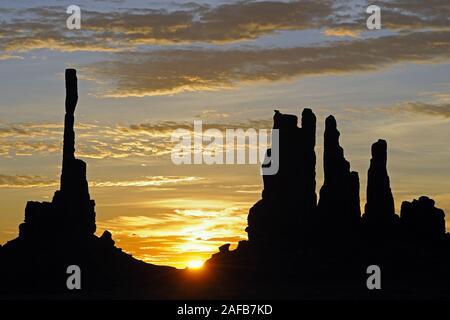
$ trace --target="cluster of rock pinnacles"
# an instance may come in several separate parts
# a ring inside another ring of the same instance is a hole
[[[339,143],[339,133],[334,116],[326,117],[323,147],[323,158],[324,180],[318,202],[316,194],[316,157],[315,152],[316,118],[312,110],[305,108],[302,113],[300,128],[297,123],[299,119],[294,115],[288,115],[275,111],[273,128],[279,130],[279,170],[277,174],[263,176],[264,187],[261,199],[249,210],[247,231],[249,240],[241,241],[237,249],[248,247],[278,246],[281,242],[284,248],[301,247],[307,245],[316,245],[323,241],[342,241],[368,237],[389,239],[396,238],[416,242],[427,242],[443,239],[446,233],[444,214],[443,210],[436,208],[433,200],[425,196],[411,202],[403,201],[399,217],[395,212],[393,196],[387,171],[387,144],[385,140],[379,140],[372,145],[370,166],[368,170],[366,204],[362,216],[360,205],[360,187],[358,173],[350,170],[350,164],[345,158],[343,149]],[[229,252],[229,245],[224,245],[216,256],[225,255]]]
[[[445,237],[445,227],[444,212],[434,206],[434,201],[425,196],[411,202],[403,202],[399,216],[395,214],[393,197],[387,171],[387,142],[381,139],[373,144],[367,183],[367,202],[362,216],[360,206],[360,187],[358,173],[351,170],[339,141],[340,134],[334,116],[326,118],[323,151],[324,184],[320,189],[319,201],[316,194],[316,118],[311,109],[303,109],[300,128],[296,116],[275,112],[273,129],[279,129],[279,171],[274,175],[263,175],[264,188],[261,199],[250,209],[247,228],[248,240],[241,241],[235,253],[248,252],[248,248],[259,248],[267,256],[274,252],[264,248],[272,247],[295,251],[298,247],[343,241],[357,242],[362,239],[379,236],[385,239],[396,235],[415,242],[437,241]],[[73,261],[73,251],[80,261],[98,269],[90,274],[94,282],[103,276],[106,269],[111,270],[111,279],[117,279],[120,274],[148,268],[148,264],[138,264],[114,245],[111,234],[107,231],[99,238],[94,235],[96,229],[94,203],[90,198],[86,176],[86,163],[75,158],[74,111],[78,100],[76,71],[69,68],[66,72],[66,108],[64,132],[63,159],[60,190],[56,191],[51,202],[28,202],[25,211],[25,221],[19,227],[19,237],[0,247],[0,255],[5,263],[0,266],[4,274],[17,272],[23,275],[28,269],[20,264],[33,263],[38,267],[47,263],[43,270],[53,266],[47,274],[53,276],[52,269],[61,272],[61,266]],[[210,259],[207,265],[214,266],[215,262],[232,254],[228,244],[221,247],[219,252]],[[60,278],[54,278],[55,283],[60,283]],[[118,285],[130,282],[128,278]],[[28,279],[36,278],[31,272]],[[136,277],[136,281],[142,281],[142,277]],[[16,285],[15,280],[11,280],[12,285]],[[48,281],[41,283],[44,287]]]

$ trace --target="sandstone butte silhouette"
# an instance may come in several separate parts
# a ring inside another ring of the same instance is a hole
[[[263,176],[262,198],[249,210],[247,231],[249,240],[240,241],[235,250],[230,250],[230,244],[223,245],[206,263],[202,271],[197,272],[153,265],[139,261],[115,246],[110,232],[106,231],[98,238],[95,234],[95,201],[90,199],[86,174],[86,163],[75,158],[74,111],[78,100],[76,70],[67,68],[63,159],[60,189],[55,192],[52,202],[27,202],[24,221],[19,228],[19,236],[0,247],[0,298],[7,299],[38,297],[95,299],[99,298],[198,299],[232,298],[321,299],[371,299],[450,298],[450,237],[445,231],[444,211],[435,207],[433,200],[425,196],[402,204],[399,217],[396,213],[387,168],[387,142],[380,139],[372,145],[364,215],[360,209],[360,187],[358,173],[351,170],[339,141],[340,134],[334,116],[329,116],[325,123],[323,158],[324,182],[317,201],[316,188],[316,118],[311,109],[303,109],[300,128],[296,116],[275,111],[273,128],[279,129],[279,148],[280,168],[276,175]],[[66,286],[66,268],[70,265],[79,265],[82,271],[82,290],[69,291]],[[369,290],[366,285],[367,269],[371,265],[378,265],[381,270],[381,290]]]

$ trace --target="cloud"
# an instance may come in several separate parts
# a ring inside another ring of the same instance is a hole
[[[226,112],[219,112],[216,110],[203,110],[203,111],[196,115],[195,117],[201,119],[201,120],[205,119],[212,120],[222,120],[230,117],[231,115],[230,113]]]
[[[236,243],[242,240],[246,240],[246,238],[239,236],[232,236],[228,237],[218,237],[206,239],[203,239],[207,241],[221,242],[225,243],[229,243],[231,242]]]
[[[95,182],[91,183],[91,186],[96,187],[141,187],[158,186],[169,185],[167,184],[174,185],[184,184],[188,183],[191,184],[198,181],[202,180],[203,178],[191,176],[153,176],[151,177],[147,177],[141,180],[119,181],[115,181]]]
[[[78,158],[105,159],[120,159],[134,157],[147,157],[160,158],[170,154],[177,141],[171,141],[171,134],[178,129],[185,129],[192,135],[194,129],[193,121],[160,121],[160,122],[133,124],[128,126],[120,125],[103,125],[84,123],[75,126],[77,139],[76,154]],[[60,123],[14,123],[12,124],[1,124],[0,129],[0,156],[11,158],[21,156],[44,156],[59,155],[62,151],[63,127]],[[204,120],[202,127],[204,131],[214,128],[220,130],[224,133],[226,129],[270,129],[273,121],[262,119],[234,122],[214,121],[215,116],[211,117],[211,114],[207,113],[205,119],[201,118],[196,120]]]
[[[42,154],[49,155],[58,153],[60,150],[62,138],[62,124],[38,123],[14,123],[10,124],[0,124],[0,156],[6,157],[25,156]]]
[[[150,176],[135,180],[111,181],[91,181],[89,184],[90,187],[98,188],[117,187],[161,187],[167,185],[182,185],[189,184],[191,185],[204,179],[196,176]],[[51,178],[35,175],[6,175],[0,174],[0,188],[26,188],[55,187],[59,185],[59,181]]]
[[[213,6],[194,3],[174,9],[119,9],[102,12],[83,10],[82,30],[75,32],[64,29],[66,15],[61,14],[62,7],[36,7],[12,11],[0,24],[0,57],[7,59],[18,57],[17,52],[25,52],[36,49],[46,49],[71,52],[78,51],[111,52],[113,59],[104,59],[83,68],[86,77],[106,86],[101,87],[97,95],[111,97],[138,97],[173,94],[182,92],[230,89],[241,83],[265,81],[280,81],[308,75],[375,70],[394,63],[407,62],[431,62],[435,59],[448,59],[450,31],[448,20],[449,6],[445,0],[434,0],[430,2],[397,0],[381,2],[383,28],[392,31],[390,37],[376,32],[374,38],[364,39],[366,14],[363,9],[366,3],[362,3],[354,9],[340,2],[325,0],[316,1],[307,0],[286,2],[264,1],[244,1]],[[320,39],[309,47],[267,48],[257,48],[258,42],[251,42],[252,47],[221,46],[224,43],[255,39],[282,31],[318,30],[332,39]],[[156,51],[147,45],[159,44],[163,50]],[[211,44],[206,48],[201,43]]]
[[[40,176],[34,175],[8,175],[0,174],[0,188],[22,188],[45,187],[50,187],[55,186],[59,183],[55,180]]]
[[[359,37],[360,33],[359,31],[355,30],[348,29],[344,28],[332,28],[330,29],[326,29],[322,32],[327,36],[344,37],[352,37],[356,38]]]
[[[141,133],[143,132],[153,136],[169,136],[174,131],[178,129],[184,129],[193,132],[195,123],[186,121],[161,121],[161,122],[133,124],[128,127],[122,127],[118,129],[125,133]],[[253,120],[241,121],[233,123],[229,122],[209,122],[202,123],[202,129],[206,130],[214,128],[223,131],[227,129],[239,128],[246,129],[250,128],[259,129],[265,128],[269,130],[272,126],[272,120],[259,119],[261,120]],[[202,120],[202,118],[198,118],[197,120]],[[208,116],[206,118],[207,121]]]
[[[26,141],[26,139],[20,140],[10,141],[12,140],[5,141],[1,141],[4,140],[0,138],[0,156],[11,158],[12,157],[22,156],[41,155],[50,155],[58,153],[60,150],[60,143],[53,143],[48,141],[44,142],[37,142]]]
[[[448,18],[450,11],[450,7],[447,0],[433,0],[429,1],[415,0],[381,0],[376,3],[381,9],[381,15],[382,29],[397,32],[408,33],[420,30],[449,30],[449,22]],[[347,9],[341,14],[335,14],[323,27],[327,30],[331,30],[325,35],[338,36],[346,35],[351,36],[367,31],[366,24],[366,20],[368,16],[364,10],[374,2],[368,1],[360,1],[355,8],[343,6]]]
[[[411,30],[412,29],[428,28],[447,29],[449,28],[449,20],[450,6],[448,0],[432,0],[428,1],[414,0],[386,0],[381,2],[378,4],[382,9],[382,20],[383,26],[387,28]]]
[[[420,102],[409,102],[404,104],[403,104],[399,107],[402,111],[403,110],[411,112],[424,114],[436,116],[441,116],[446,118],[450,118],[450,104],[432,104]]]
[[[3,60],[9,60],[13,59],[22,60],[23,58],[22,56],[6,54],[0,54],[0,61]]]
[[[24,52],[37,49],[46,49],[69,52],[78,51],[110,52],[136,50],[138,46],[204,43],[217,44],[256,39],[282,31],[320,29],[325,29],[324,35],[337,36],[347,35],[352,36],[366,30],[365,23],[367,16],[363,8],[369,5],[368,0],[355,10],[344,3],[328,0],[305,0],[301,1],[242,1],[214,6],[199,4],[194,2],[171,10],[161,9],[112,8],[108,11],[94,11],[82,9],[82,29],[75,32],[65,29],[65,6],[44,6],[4,11],[5,18],[0,23],[0,50],[7,52]],[[416,0],[410,1],[399,0],[381,2],[384,28],[406,31],[432,28],[448,30],[448,14],[450,10],[445,0],[422,1]]]
[[[242,83],[285,80],[308,75],[332,74],[376,70],[396,63],[409,62],[430,63],[438,61],[447,61],[450,56],[450,31],[436,31],[388,36],[372,39],[348,41],[342,41],[325,46],[243,50],[238,49],[226,50],[178,49],[149,52],[134,52],[118,54],[116,60],[98,62],[83,67],[84,72],[110,85],[102,94],[108,97],[150,96],[202,90],[215,90],[233,87]]]
[[[47,7],[35,7],[12,12],[13,18],[3,20],[0,24],[0,49],[7,51],[26,51],[42,48],[64,51],[112,51],[150,44],[169,44],[198,42],[221,43],[252,39],[281,30],[302,30],[320,27],[333,12],[333,2],[329,0],[314,1],[306,0],[290,2],[258,1],[246,1],[216,6],[211,6],[196,4],[181,6],[179,10],[147,9],[120,9],[108,12],[82,10],[82,29],[76,33],[65,30],[65,8],[59,6]]]
[[[435,101],[441,102],[450,103],[450,93],[434,92],[433,94],[432,92],[432,97],[437,100]]]
[[[74,128],[76,129],[77,141],[76,152],[78,157],[85,158],[101,159],[108,158],[124,158],[132,156],[159,156],[170,152],[170,146],[166,144],[168,138],[156,137],[149,139],[148,134],[125,134],[120,125],[112,126],[102,126],[95,124],[79,124]],[[58,154],[62,153],[63,126],[59,123],[17,123],[15,124],[4,124],[0,126],[0,156],[9,157],[37,155],[46,156]]]

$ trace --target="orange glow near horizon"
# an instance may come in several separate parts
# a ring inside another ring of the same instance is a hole
[[[199,260],[191,260],[187,263],[187,267],[190,269],[192,269],[197,270],[202,268],[204,263],[203,261]]]
[[[107,207],[97,207],[99,216],[115,207],[121,207],[121,201],[126,201],[125,207],[132,207],[134,212],[127,215],[117,215],[105,220],[97,219],[97,235],[101,236],[105,229],[111,232],[116,245],[137,259],[153,264],[171,266],[180,269],[189,268],[194,269],[201,265],[215,253],[219,251],[220,246],[229,243],[231,248],[235,248],[239,241],[247,239],[245,228],[247,224],[247,218],[248,210],[257,199],[258,195],[237,195],[233,194],[234,189],[227,188],[222,191],[227,199],[213,201],[217,191],[210,187],[206,193],[203,186],[198,190],[194,186],[182,187],[186,195],[183,200],[166,196],[161,200],[152,200],[160,198],[171,191],[162,191],[156,195],[152,191],[148,194],[135,194],[131,191],[121,195],[124,199],[113,199],[120,202]],[[101,198],[103,189],[99,188],[94,188],[92,193]],[[110,199],[102,199],[105,204]],[[180,192],[181,188],[173,192]]]

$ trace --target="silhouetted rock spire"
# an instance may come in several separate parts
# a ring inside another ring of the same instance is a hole
[[[75,143],[74,120],[74,113],[78,99],[76,70],[72,69],[67,69],[65,75],[66,92],[65,107],[64,134],[63,147],[63,154],[62,169],[60,190],[63,191],[72,189],[77,181],[72,180],[80,175],[74,173],[75,166],[78,166],[75,163]],[[83,166],[80,163],[79,166]]]
[[[95,220],[95,201],[90,199],[86,174],[86,165],[84,161],[75,158],[75,147],[74,114],[78,99],[76,70],[72,69],[67,69],[65,75],[66,90],[64,132],[62,171],[60,185],[60,190],[55,192],[53,199],[51,203],[45,202],[41,203],[32,201],[28,202],[25,211],[25,221],[20,227],[20,236],[33,238],[35,237],[50,236],[55,232],[65,237],[73,237],[81,239],[93,235],[96,229]]]
[[[386,224],[390,223],[398,217],[395,215],[394,200],[390,186],[390,182],[387,170],[387,145],[386,141],[380,139],[372,145],[371,151],[372,157],[370,161],[370,166],[368,171],[367,188],[365,211],[364,217],[368,223],[381,224]]]
[[[304,198],[303,211],[307,213],[308,219],[312,217],[317,212],[315,212],[317,204],[316,185],[316,156],[315,152],[316,136],[316,117],[310,108],[305,108],[302,113],[302,118],[301,120],[302,126],[304,147],[303,152],[303,158],[304,162],[302,175],[304,178]]]
[[[312,216],[316,207],[315,178],[315,166],[316,160],[314,148],[315,144],[316,117],[310,109],[304,109],[302,116],[302,128],[297,127],[298,120],[296,116],[283,114],[277,110],[275,111],[273,128],[279,130],[279,171],[274,175],[263,175],[264,188],[261,199],[250,209],[247,230],[250,242],[262,242],[266,243],[283,242],[294,245],[302,234],[302,230],[307,227],[307,222]],[[267,155],[271,155],[271,148]]]
[[[55,193],[54,201],[69,217],[70,223],[75,225],[74,231],[84,234],[92,234],[96,231],[95,220],[95,202],[90,198],[86,176],[86,164],[83,160],[76,159],[74,154],[75,150],[74,113],[78,99],[76,70],[72,69],[66,69],[66,79],[65,121],[64,130],[63,157],[60,191]]]
[[[339,139],[340,133],[337,128],[336,119],[332,116],[328,116],[325,123],[324,142],[323,164],[324,172],[324,183],[320,191],[320,199],[318,205],[318,209],[321,226],[325,227],[329,232],[331,227],[334,230],[342,228],[353,227],[358,223],[360,216],[359,191],[359,181],[358,172],[350,172],[350,163],[345,159],[343,149],[339,143]]]

